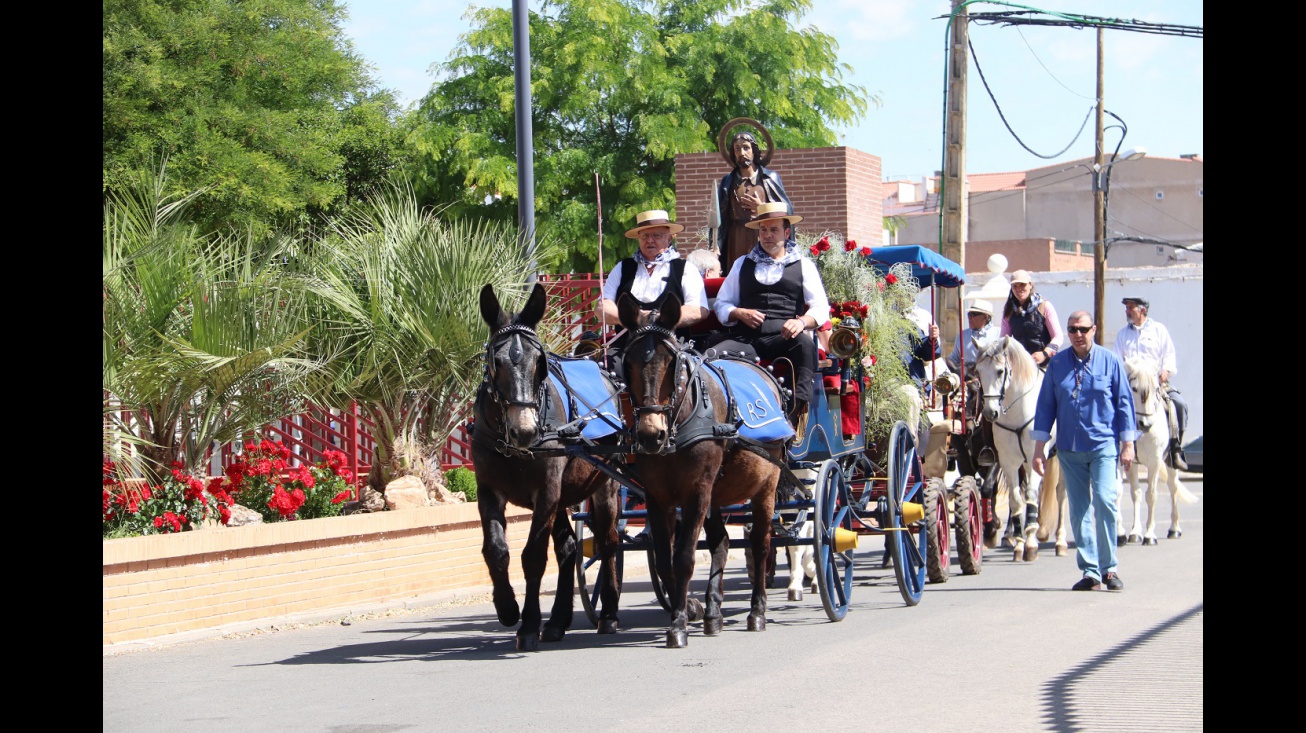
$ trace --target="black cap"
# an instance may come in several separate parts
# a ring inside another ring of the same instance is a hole
[[[1131,300],[1141,307],[1150,308],[1150,303],[1146,298],[1140,297],[1134,297],[1126,297],[1121,300],[1122,304],[1128,304]]]

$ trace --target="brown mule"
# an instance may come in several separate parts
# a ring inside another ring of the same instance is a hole
[[[629,331],[623,366],[634,415],[633,436],[638,476],[644,486],[657,572],[670,597],[672,618],[665,646],[680,649],[687,645],[687,623],[696,615],[698,602],[688,597],[699,533],[705,528],[711,563],[703,620],[703,634],[713,636],[722,630],[723,575],[729,547],[726,525],[717,508],[750,502],[753,516],[749,539],[752,591],[748,630],[766,630],[766,566],[770,552],[771,522],[785,454],[784,440],[752,445],[742,439],[703,437],[678,447],[676,435],[685,436],[695,412],[708,409],[717,424],[730,424],[727,397],[717,382],[703,374],[701,356],[683,349],[673,333],[682,306],[674,295],[666,299],[651,324],[639,324],[640,304],[626,293],[618,301],[619,320]],[[781,404],[777,385],[774,404]],[[677,526],[676,509],[682,514]]]

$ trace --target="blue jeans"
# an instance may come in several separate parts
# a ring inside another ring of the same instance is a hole
[[[1077,451],[1057,450],[1065,477],[1070,519],[1077,550],[1077,563],[1084,576],[1101,580],[1106,573],[1117,569],[1116,546],[1118,514],[1117,504],[1119,488],[1117,476],[1117,449],[1114,445],[1095,451]]]

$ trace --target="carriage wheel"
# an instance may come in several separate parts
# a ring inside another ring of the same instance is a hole
[[[656,558],[652,543],[652,533],[647,529],[647,521],[642,539],[647,545],[647,561],[651,585],[660,606],[669,613],[673,611],[668,590],[664,587],[657,571]],[[679,532],[681,519],[677,512],[674,526],[671,530],[672,542]]]
[[[585,557],[583,551],[585,538],[594,536],[588,525],[589,520],[575,519],[574,529],[578,546],[578,555],[576,565],[576,585],[583,609],[591,625],[597,629],[599,621],[599,607],[601,596],[606,580],[601,572],[601,562],[596,549],[594,557]],[[627,535],[626,519],[618,519],[618,532],[621,544],[617,549],[615,556],[616,574],[619,594],[623,578],[625,545],[632,541]],[[590,513],[590,503],[587,499],[580,504],[580,511]]]
[[[964,575],[974,575],[981,573],[982,565],[984,527],[982,499],[974,478],[970,476],[961,476],[954,485],[955,502],[954,507],[956,539],[960,566]]]
[[[819,594],[827,616],[832,621],[840,621],[846,615],[852,588],[853,549],[838,550],[837,533],[844,541],[857,536],[851,530],[850,509],[843,474],[836,461],[828,459],[821,464],[814,489],[815,500],[813,536],[816,576]],[[844,532],[835,533],[838,528]]]
[[[930,478],[924,489],[925,524],[927,547],[927,575],[930,583],[943,583],[949,581],[950,573],[951,535],[947,507],[947,499],[942,478]]]
[[[888,468],[885,516],[881,526],[886,535],[886,544],[892,559],[900,593],[907,605],[912,606],[919,604],[925,580],[925,565],[927,533],[918,531],[915,538],[904,520],[904,503],[920,503],[923,499],[923,479],[916,451],[915,439],[904,421],[898,421],[891,430],[887,458]]]

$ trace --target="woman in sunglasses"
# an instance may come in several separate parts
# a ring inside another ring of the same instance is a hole
[[[1047,362],[1059,349],[1064,342],[1056,311],[1052,304],[1033,290],[1032,277],[1028,270],[1021,269],[1012,273],[1010,294],[1004,307],[1000,336],[1010,335],[1029,352],[1040,369],[1046,369]]]

